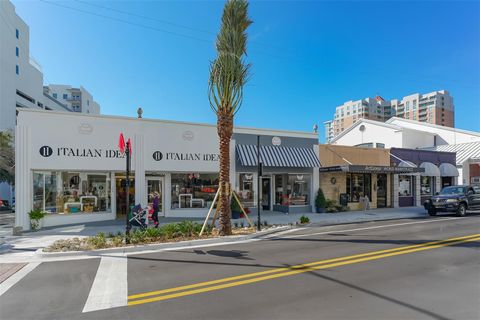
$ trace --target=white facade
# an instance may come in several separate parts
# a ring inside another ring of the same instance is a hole
[[[324,122],[325,130],[325,139],[326,143],[330,143],[334,137],[334,132],[333,121],[331,120]]]
[[[15,126],[16,107],[39,108],[43,101],[43,74],[39,65],[30,57],[29,42],[29,26],[15,13],[15,9],[12,3],[8,1],[0,1],[0,112],[0,130],[13,130]]]
[[[471,142],[480,141],[480,132],[470,131],[426,123],[420,123],[420,122],[411,120],[394,117],[387,121],[387,123],[399,126],[403,128],[408,129],[417,130],[423,132],[427,132],[435,135],[436,137],[435,141],[431,146],[449,145],[454,144],[467,143]]]
[[[135,190],[134,203],[146,206],[148,202],[147,197],[151,183],[158,183],[162,191],[162,210],[161,215],[179,217],[199,217],[207,215],[207,200],[197,199],[186,192],[177,194],[173,182],[187,175],[200,179],[218,173],[219,165],[217,126],[211,125],[119,117],[26,110],[19,110],[16,131],[17,138],[16,151],[16,197],[23,200],[17,202],[16,225],[29,229],[28,213],[39,200],[45,209],[47,201],[52,202],[51,211],[59,214],[49,214],[45,220],[45,226],[114,219],[117,211],[117,187],[121,186],[125,168],[125,160],[118,152],[118,138],[120,133],[132,140],[132,174]],[[311,148],[315,148],[318,141],[316,134],[283,131],[242,128],[235,128],[234,132],[246,141],[245,135],[269,135],[277,137],[270,143],[296,138],[310,141]],[[98,212],[76,214],[68,210],[76,206],[83,207],[86,198],[102,201],[105,209]],[[318,188],[318,168],[308,168],[311,182],[308,198],[312,206],[315,192]],[[231,184],[237,186],[235,140],[231,142]],[[72,200],[54,200],[66,188],[71,188],[70,184],[78,184],[79,193],[72,194]],[[107,194],[102,195],[103,199],[85,191],[93,186],[100,186]],[[39,183],[44,183],[40,194],[34,187]],[[184,208],[181,202],[190,201],[190,207]],[[202,192],[212,192],[208,187],[202,188]],[[197,210],[193,202],[202,207]],[[47,191],[47,181],[51,188]],[[174,201],[174,193],[178,198]]]

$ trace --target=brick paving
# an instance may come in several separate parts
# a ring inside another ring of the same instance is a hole
[[[27,263],[0,263],[0,283],[2,283],[11,276],[24,267]]]

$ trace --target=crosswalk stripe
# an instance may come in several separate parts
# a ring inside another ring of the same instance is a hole
[[[127,257],[122,255],[114,256],[102,257],[93,283],[88,297],[83,309],[83,313],[88,312],[113,308],[127,305],[128,286],[127,279]]]
[[[39,265],[40,265],[40,262],[32,262],[26,265],[21,269],[19,271],[12,275],[0,284],[0,296],[1,296],[17,283],[21,280],[28,274],[32,271]]]

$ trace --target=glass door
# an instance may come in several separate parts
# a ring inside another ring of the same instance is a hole
[[[261,203],[263,211],[264,210],[270,210],[271,202],[271,181],[270,177],[262,177],[262,186],[261,184],[262,190],[262,198]]]
[[[387,175],[385,174],[377,174],[377,208],[383,208],[387,206]]]
[[[164,178],[162,177],[147,177],[146,180],[147,202],[148,206],[152,208],[154,203],[155,197],[158,193],[158,208],[159,212],[158,215],[160,216],[164,216],[163,203],[163,186]]]

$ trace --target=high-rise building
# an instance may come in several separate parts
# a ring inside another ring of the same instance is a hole
[[[92,113],[100,113],[100,107],[93,99],[92,95],[82,87],[76,89],[69,86],[55,85],[43,86],[43,74],[41,66],[30,56],[29,39],[29,26],[16,14],[14,5],[9,1],[0,1],[0,119],[0,131],[7,130],[13,130],[15,126],[16,108],[30,108],[50,110]],[[56,89],[60,95],[60,100],[53,95]],[[78,100],[70,99],[78,96]],[[66,95],[67,99],[61,99]]]
[[[386,100],[377,95],[375,98],[367,98],[360,100],[346,102],[342,105],[337,107],[334,116],[333,120],[325,122],[326,142],[329,143],[332,139],[355,123],[360,119],[367,119],[384,122],[388,120],[393,116],[450,127],[454,127],[454,106],[453,99],[446,90],[442,90],[424,94],[417,93],[404,97],[400,100],[394,99],[390,100]],[[329,133],[333,130],[333,136]]]
[[[25,108],[77,112],[98,114],[100,110],[99,106],[93,99],[92,95],[82,87],[74,88],[67,86],[51,85],[44,88],[43,83],[43,74],[41,66],[30,56],[29,39],[29,26],[16,14],[14,5],[9,0],[0,0],[0,131],[8,130],[13,132],[16,124],[16,108]],[[13,187],[5,183],[0,183],[0,199],[12,201],[13,197]],[[60,99],[55,98],[54,93],[60,94]]]

